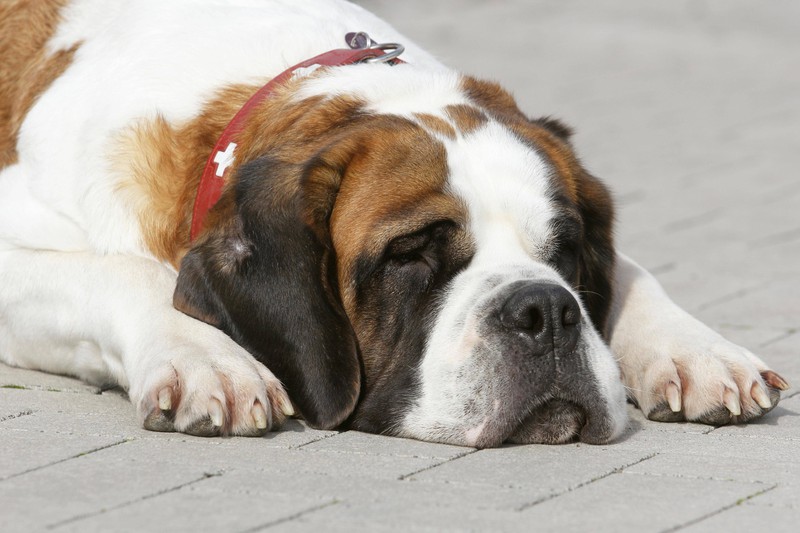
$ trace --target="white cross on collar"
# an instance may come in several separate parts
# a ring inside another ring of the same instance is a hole
[[[235,159],[234,152],[237,146],[237,143],[230,142],[224,151],[220,151],[218,150],[214,157],[214,162],[217,166],[215,174],[218,178],[223,176],[229,166],[232,165]]]

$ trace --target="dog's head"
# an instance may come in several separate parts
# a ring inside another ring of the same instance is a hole
[[[618,434],[624,422],[624,396],[616,366],[601,337],[611,301],[611,272],[614,261],[611,200],[604,186],[581,167],[569,145],[569,130],[554,120],[528,120],[505,92],[495,85],[441,72],[421,72],[409,66],[358,65],[319,72],[307,80],[295,80],[268,102],[242,134],[234,177],[209,217],[206,230],[182,261],[175,298],[176,307],[227,332],[281,378],[298,411],[313,427],[330,428],[346,423],[355,429],[479,447],[495,446],[505,442],[562,442],[578,436],[588,442],[605,442]]]

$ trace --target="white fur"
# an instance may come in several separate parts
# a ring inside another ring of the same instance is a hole
[[[92,253],[15,250],[0,252],[0,268],[4,281],[0,293],[4,315],[0,325],[0,360],[8,364],[74,376],[100,385],[119,385],[126,388],[142,420],[151,412],[162,389],[180,387],[184,398],[175,417],[175,429],[182,430],[208,414],[211,398],[226,406],[226,393],[231,396],[234,412],[224,412],[224,417],[234,419],[233,432],[246,432],[251,425],[250,410],[257,400],[270,416],[268,395],[287,403],[280,383],[269,371],[223,333],[174,309],[171,299],[176,275],[152,260],[120,255],[103,256]],[[234,385],[226,390],[223,384],[226,380]]]

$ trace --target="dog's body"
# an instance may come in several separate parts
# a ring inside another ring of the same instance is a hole
[[[204,434],[260,434],[295,410],[317,428],[347,425],[356,429],[473,446],[493,446],[505,442],[607,441],[619,435],[625,425],[625,391],[650,418],[719,424],[754,419],[775,406],[785,382],[753,354],[726,341],[675,306],[649,274],[613,249],[611,200],[604,187],[580,166],[569,145],[567,129],[551,120],[528,121],[499,87],[453,73],[370,13],[343,1],[134,1],[113,5],[104,0],[12,2],[0,7],[0,186],[0,361],[127,388],[146,428]],[[212,209],[196,242],[189,242],[193,202],[204,166],[225,126],[256,89],[291,65],[344,44],[345,33],[365,30],[375,41],[404,43],[403,65],[369,64],[324,68],[289,80],[256,110],[238,139],[220,202]]]

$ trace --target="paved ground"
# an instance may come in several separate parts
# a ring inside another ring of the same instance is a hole
[[[119,392],[101,392],[73,380],[0,367],[0,531],[222,530],[353,531],[411,530],[706,531],[796,531],[800,516],[800,177],[800,4],[786,0],[763,2],[733,0],[650,2],[585,0],[568,2],[455,0],[369,1],[365,3],[459,69],[504,81],[532,115],[555,114],[577,126],[577,143],[588,166],[613,185],[620,207],[619,240],[624,250],[654,270],[676,300],[730,337],[760,354],[795,385],[776,409],[759,424],[715,429],[701,425],[648,423],[633,410],[630,431],[614,445],[524,446],[482,451],[360,434],[312,431],[296,423],[263,439],[203,439],[138,430],[131,407]]]

